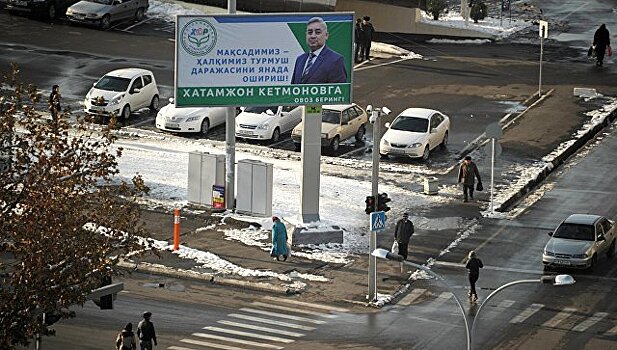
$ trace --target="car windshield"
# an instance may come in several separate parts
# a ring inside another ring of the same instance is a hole
[[[428,119],[414,117],[404,116],[399,116],[392,124],[390,127],[391,129],[398,130],[414,132],[420,132],[424,133],[428,131]]]
[[[573,239],[578,240],[595,241],[594,228],[593,226],[587,225],[576,224],[562,223],[557,229],[553,235],[553,237],[558,238]]]
[[[322,122],[336,124],[340,124],[340,118],[341,114],[339,111],[329,110],[324,109],[322,113]]]
[[[272,111],[273,114],[277,112],[278,106],[254,106],[250,107],[245,108],[245,112],[253,113],[257,114],[266,113],[268,109]]]
[[[127,78],[116,77],[112,76],[108,76],[106,75],[97,82],[94,87],[101,90],[115,91],[122,92],[127,90],[131,80]]]

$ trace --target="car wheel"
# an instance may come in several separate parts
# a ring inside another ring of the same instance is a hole
[[[206,118],[205,117],[201,124],[200,132],[202,136],[206,136],[208,134],[210,126],[209,124],[209,120]]]
[[[295,151],[301,151],[301,143],[294,143],[294,147]]]
[[[144,17],[144,9],[142,8],[138,8],[135,14],[135,20],[138,21],[142,21]]]
[[[364,125],[360,126],[360,127],[355,135],[355,140],[359,142],[363,140],[365,133],[365,129]]]
[[[149,110],[156,111],[159,109],[160,103],[158,95],[156,95],[152,98],[151,103],[149,107],[151,109]]]
[[[446,148],[448,141],[448,133],[446,130],[446,134],[445,132],[444,137],[441,144],[440,145],[442,148]]]
[[[56,8],[55,4],[51,3],[47,9],[47,17],[50,19],[55,19],[57,14],[56,12]]]
[[[273,132],[272,136],[271,137],[271,142],[274,143],[279,141],[280,137],[280,130],[277,126]]]
[[[334,152],[338,151],[340,143],[339,137],[337,136],[331,141],[330,146],[330,148],[332,152]]]
[[[613,240],[607,252],[607,257],[610,258],[614,257],[615,253],[615,244],[616,246],[615,240]]]
[[[423,153],[422,158],[424,161],[428,160],[430,152],[429,147],[428,145],[427,145]]]
[[[109,15],[105,15],[101,20],[100,24],[101,28],[105,29],[109,29],[111,25],[111,20]]]
[[[130,119],[131,110],[130,106],[128,104],[123,108],[122,112],[121,117],[123,121],[128,121],[129,117]]]
[[[591,262],[591,264],[588,271],[593,272],[595,268],[597,265],[597,259],[598,261],[597,255],[594,254],[592,257]]]

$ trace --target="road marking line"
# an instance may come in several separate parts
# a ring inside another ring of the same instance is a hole
[[[239,314],[229,314],[228,316],[256,322],[266,323],[270,325],[274,325],[281,326],[289,328],[298,329],[307,331],[311,331],[317,329],[314,327],[306,326],[269,319]]]
[[[419,288],[415,288],[398,303],[399,304],[406,306],[408,306],[412,303],[418,298],[425,292],[426,292],[426,289]]]
[[[494,319],[498,316],[503,313],[503,311],[511,306],[516,302],[512,300],[503,300],[496,306],[486,310],[486,312],[482,314],[482,319],[487,320],[492,320]]]
[[[588,318],[584,321],[578,325],[573,328],[572,327],[572,331],[583,332],[593,325],[595,324],[604,318],[608,315],[608,313],[602,312],[597,312],[592,316]]]
[[[606,334],[603,335],[609,336],[613,336],[617,335],[617,326],[614,327],[608,331],[604,333]]]
[[[526,309],[510,321],[510,323],[521,323],[544,307],[544,305],[542,304],[532,304]]]
[[[210,334],[204,333],[194,333],[191,335],[198,337],[213,339],[236,343],[253,346],[280,350],[284,348],[280,346],[262,343],[251,341],[227,337]]]
[[[349,312],[349,310],[345,308],[336,307],[332,306],[316,304],[312,303],[298,301],[294,300],[280,298],[270,297],[272,296],[267,296],[263,299],[279,302],[297,305],[305,306],[320,309],[344,313],[345,312]]]
[[[394,64],[400,62],[404,61],[413,60],[413,58],[403,58],[391,62],[387,62],[370,66],[354,69],[354,71],[361,71],[380,67]]]
[[[280,335],[284,335],[294,337],[302,337],[306,334],[277,329],[264,327],[236,322],[223,320],[219,320],[218,323],[226,325],[231,326],[242,328],[257,330],[270,333],[275,333]]]
[[[183,347],[175,346],[171,346],[166,349],[171,350],[196,350],[198,349]]]
[[[268,316],[283,318],[294,320],[318,324],[325,324],[326,322],[324,321],[316,320],[299,316],[287,315],[271,312],[260,310],[249,308],[241,308],[240,311],[241,311],[260,314]]]
[[[429,308],[437,309],[438,308],[450,299],[453,295],[451,292],[442,292],[437,298],[428,305]]]
[[[252,305],[266,307],[266,308],[279,310],[292,312],[310,315],[328,318],[337,317],[334,315],[332,315],[314,311],[303,310],[296,308],[289,307],[277,305],[273,305],[260,302],[253,302]]]
[[[204,346],[218,349],[229,350],[244,350],[246,349],[236,347],[218,344],[204,341],[189,339],[182,339],[181,342],[183,342],[196,345]],[[172,347],[168,348],[172,350]]]
[[[272,336],[264,335],[248,332],[236,330],[222,328],[218,327],[209,326],[201,328],[203,329],[211,331],[224,333],[247,337],[260,339],[284,343],[291,343],[295,341],[294,339],[290,339]]]
[[[141,22],[136,23],[122,30],[123,31],[131,31],[129,30],[135,27],[145,23],[148,22],[154,18],[149,17],[149,18],[146,19],[141,21]]]
[[[578,310],[575,308],[564,308],[564,309],[552,318],[542,324],[544,325],[542,326],[555,328],[557,325],[569,317],[575,312]]]

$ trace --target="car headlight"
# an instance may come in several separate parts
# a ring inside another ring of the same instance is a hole
[[[588,254],[586,253],[582,254],[575,254],[571,256],[574,258],[583,259],[588,257]]]
[[[73,13],[72,9],[68,8],[66,12],[66,15],[72,15]]]
[[[123,99],[124,95],[125,94],[122,94],[118,96],[113,99],[109,102],[109,105],[115,105],[117,104]]]
[[[389,142],[390,141],[385,140],[387,139],[383,139],[381,140],[384,145],[389,147],[391,146]]]
[[[414,143],[410,145],[407,147],[414,148],[418,148],[422,146],[422,143]]]
[[[257,129],[260,129],[265,130],[269,128],[269,123],[265,122],[267,123],[260,124],[262,125],[257,126]]]
[[[186,122],[191,122],[196,121],[200,118],[196,116],[193,117],[190,117],[186,119]]]
[[[555,253],[551,251],[547,250],[545,250],[544,253],[545,255],[550,256],[555,256]]]

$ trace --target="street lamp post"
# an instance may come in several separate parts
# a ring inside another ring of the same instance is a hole
[[[426,272],[437,279],[443,282],[450,291],[452,291],[451,286],[447,283],[445,279],[427,267],[404,260],[402,256],[395,254],[390,253],[389,251],[381,248],[379,248],[372,251],[371,255],[379,258],[401,262],[402,263],[408,265]],[[467,343],[467,349],[471,350],[471,338],[469,324],[467,316],[464,308],[461,301],[458,296],[454,293],[452,293],[464,319],[466,335]]]
[[[550,276],[543,276],[539,279],[519,280],[510,282],[503,285],[498,288],[491,293],[484,301],[479,307],[474,318],[471,329],[472,339],[472,345],[473,349],[476,349],[476,337],[475,332],[477,321],[482,310],[484,305],[486,305],[491,298],[499,292],[509,287],[520,284],[535,283],[550,284],[554,286],[560,286],[571,285],[575,283],[573,276],[563,274],[562,275]]]

